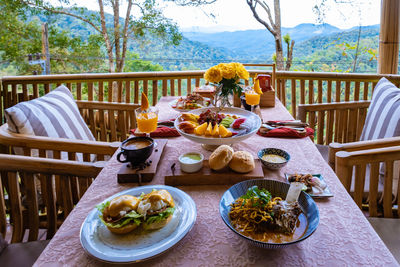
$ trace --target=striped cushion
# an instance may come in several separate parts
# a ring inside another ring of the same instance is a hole
[[[363,130],[360,139],[362,141],[379,139],[400,136],[400,89],[385,78],[381,78],[374,90],[371,103],[367,115]],[[400,161],[395,161],[394,166],[394,180],[399,180],[399,175]],[[381,164],[380,173],[382,182],[385,171],[385,164]],[[393,189],[393,194],[397,196],[397,187]],[[397,182],[392,184],[397,186]]]
[[[73,139],[88,140],[94,141],[95,139],[91,132],[84,121],[74,100],[73,96],[68,88],[64,86],[59,87],[42,97],[29,101],[19,103],[12,107],[5,110],[5,114],[10,131],[12,132],[31,135]]]
[[[382,78],[375,87],[370,106],[367,115],[364,127],[360,139],[361,141],[378,139],[391,137],[400,136],[400,89],[399,89],[385,78]]]

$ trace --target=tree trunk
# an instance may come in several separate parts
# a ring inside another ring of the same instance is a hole
[[[274,10],[275,18],[274,29],[276,34],[274,35],[275,39],[276,57],[277,70],[283,70],[284,68],[284,61],[282,45],[281,26],[280,2],[280,0],[274,0]]]
[[[287,58],[285,70],[288,71],[290,70],[292,64],[293,56],[293,51],[295,42],[296,41],[292,40],[290,46],[288,43],[287,52]]]

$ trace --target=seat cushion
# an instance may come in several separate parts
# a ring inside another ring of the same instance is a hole
[[[76,104],[72,94],[68,88],[64,86],[59,86],[54,90],[39,98],[19,103],[5,110],[5,114],[10,132],[12,132],[30,135],[72,139],[89,140],[94,141],[95,139],[82,117]]]
[[[10,244],[1,252],[0,257],[0,265],[5,267],[10,266],[15,266],[21,267],[28,266],[32,266],[37,259],[48,244],[50,240],[44,240],[42,241],[37,241],[22,243],[16,243]]]
[[[399,263],[400,263],[400,219],[382,218],[369,217],[368,219],[372,226],[383,241],[388,248]]]

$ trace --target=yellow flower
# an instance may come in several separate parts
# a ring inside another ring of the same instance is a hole
[[[235,78],[236,74],[236,71],[233,65],[229,64],[225,64],[223,63],[218,65],[221,72],[223,78],[227,79],[231,79]]]
[[[204,76],[205,80],[206,80],[213,83],[219,83],[222,79],[222,75],[220,69],[219,70],[218,66],[213,66],[205,72]]]
[[[234,63],[230,63],[235,68],[237,76],[239,76],[239,78],[247,80],[249,79],[249,74],[248,72],[241,63],[233,62]]]

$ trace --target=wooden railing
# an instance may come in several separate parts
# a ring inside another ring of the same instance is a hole
[[[157,103],[160,96],[168,96],[185,95],[206,82],[203,78],[204,70],[197,71],[153,72],[98,74],[78,74],[35,76],[12,76],[2,78],[0,117],[3,118],[3,108],[7,108],[19,102],[35,98],[47,93],[58,85],[63,84],[70,88],[77,100],[88,100],[127,103],[139,103],[140,93],[145,92],[149,97],[153,105]],[[367,100],[371,98],[373,88],[381,77],[386,77],[399,87],[400,83],[400,75],[357,74],[345,73],[290,72],[284,71],[277,71],[275,79],[276,95],[295,117],[297,104],[339,102],[357,100]],[[273,71],[259,70],[249,70],[252,78],[257,73],[264,73],[272,75]]]
[[[371,99],[373,89],[380,78],[385,77],[392,81],[398,88],[400,84],[400,75],[367,74],[314,72],[288,72],[278,71],[276,74],[276,90],[277,96],[286,107],[287,107],[294,117],[296,117],[296,109],[298,104],[326,103],[363,100],[367,100]]]

